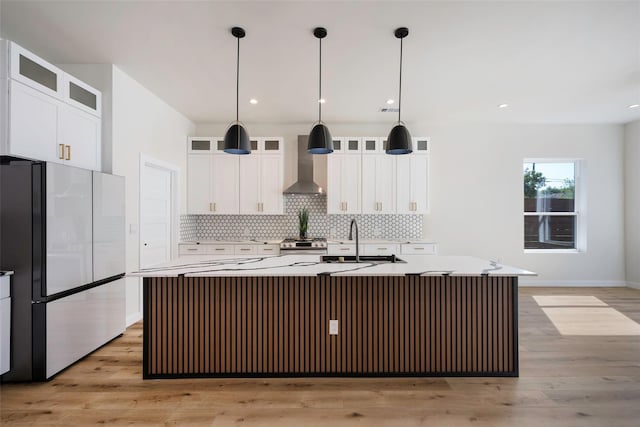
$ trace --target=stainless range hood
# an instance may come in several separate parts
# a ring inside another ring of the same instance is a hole
[[[309,194],[324,195],[325,193],[322,187],[321,187],[313,181],[313,155],[307,152],[307,147],[308,135],[298,135],[298,178],[296,182],[285,190],[283,194]]]

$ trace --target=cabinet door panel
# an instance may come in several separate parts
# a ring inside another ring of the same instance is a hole
[[[240,177],[239,181],[240,195],[239,201],[241,214],[255,214],[259,213],[259,209],[258,205],[260,197],[260,193],[259,189],[260,185],[260,158],[256,155],[250,155],[241,156],[240,161]]]
[[[9,137],[11,154],[37,160],[56,162],[63,162],[57,142],[59,101],[34,89],[23,85],[17,82],[10,81],[10,112]]]
[[[376,201],[379,203],[378,208],[378,213],[390,214],[396,212],[395,199],[395,186],[396,181],[395,172],[395,164],[393,156],[382,154],[376,156]]]
[[[376,197],[376,187],[377,181],[376,172],[376,166],[377,156],[362,156],[362,213],[378,213],[378,200]]]
[[[429,209],[428,202],[429,191],[428,180],[429,156],[413,156],[411,170],[412,180],[412,198],[415,203],[415,208],[418,213],[427,213]]]
[[[361,156],[357,155],[346,155],[343,157],[342,168],[343,177],[342,182],[343,186],[342,188],[343,198],[346,204],[346,213],[361,213]]]
[[[59,136],[58,143],[65,145],[65,163],[74,166],[95,170],[100,170],[99,161],[101,122],[100,118],[70,106],[62,104],[59,110]]]
[[[187,173],[188,177],[187,200],[187,209],[189,214],[209,214],[213,212],[210,210],[212,201],[211,192],[211,177],[210,173],[211,165],[211,155],[188,155],[188,164]]]
[[[412,178],[412,155],[405,155],[403,156],[397,156],[396,173],[397,184],[396,185],[396,209],[397,213],[405,214],[408,213],[414,213],[413,209]]]
[[[281,156],[262,156],[260,168],[261,202],[261,213],[266,214],[283,214],[283,205],[282,170],[283,164]]]
[[[327,157],[327,213],[334,214],[344,213],[342,210],[343,205],[342,194],[342,156],[334,154]]]
[[[211,170],[212,176],[212,187],[213,213],[218,214],[234,214],[238,213],[239,207],[239,185],[238,181],[239,167],[239,160],[237,156],[226,154],[212,156]]]

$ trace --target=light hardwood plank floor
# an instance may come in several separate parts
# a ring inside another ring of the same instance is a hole
[[[0,425],[55,425],[60,426],[121,425],[266,426],[519,426],[640,426],[640,336],[561,336],[533,299],[533,295],[558,295],[595,296],[635,321],[640,323],[640,290],[622,288],[521,288],[520,293],[520,378],[392,378],[338,379],[334,378],[264,379],[141,380],[141,323],[130,327],[123,336],[92,354],[45,384],[3,384],[0,388]]]

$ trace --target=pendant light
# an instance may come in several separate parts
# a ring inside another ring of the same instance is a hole
[[[239,65],[240,43],[240,39],[245,37],[245,30],[239,27],[233,27],[231,30],[231,34],[237,38],[237,50],[236,97],[236,120],[231,123],[224,136],[224,152],[232,154],[250,154],[251,150],[249,136],[244,126],[239,120]]]
[[[412,141],[410,133],[401,120],[401,101],[402,79],[402,62],[403,40],[409,33],[408,27],[400,27],[395,30],[395,37],[400,39],[400,63],[398,109],[398,120],[390,132],[384,147],[386,154],[396,155],[412,153]]]
[[[322,27],[315,28],[313,33],[315,37],[319,39],[319,94],[318,98],[319,118],[317,122],[312,129],[309,135],[307,149],[310,154],[328,154],[333,152],[333,139],[327,126],[321,121],[321,110],[323,101],[321,91],[322,86],[321,84],[322,78],[321,74],[322,68],[322,40],[327,34],[327,30]]]

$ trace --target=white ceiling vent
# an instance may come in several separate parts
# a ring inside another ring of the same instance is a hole
[[[380,107],[379,112],[388,113],[397,113],[399,112],[399,108],[395,107],[390,107],[384,106],[386,107]]]

